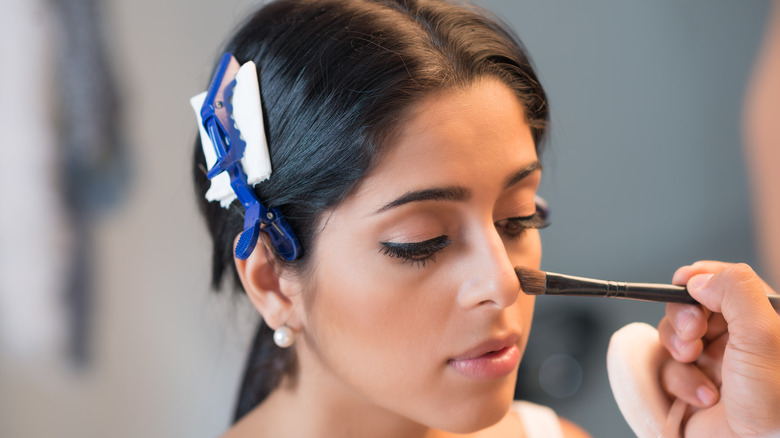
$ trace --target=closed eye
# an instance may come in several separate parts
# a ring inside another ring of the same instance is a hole
[[[536,210],[534,214],[527,216],[511,217],[495,222],[495,227],[511,240],[518,238],[528,229],[539,229],[547,227],[550,223],[548,219],[549,215],[549,209],[546,202],[541,197],[536,196],[535,200]]]
[[[428,261],[435,261],[435,255],[451,243],[451,240],[445,234],[434,238],[419,242],[406,242],[402,243],[396,242],[381,242],[382,246],[381,251],[383,254],[393,258],[397,258],[423,268]]]

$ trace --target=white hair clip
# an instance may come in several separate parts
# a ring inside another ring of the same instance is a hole
[[[270,177],[272,171],[263,122],[261,104],[256,67],[253,61],[248,61],[238,68],[238,62],[232,57],[223,76],[228,81],[235,79],[232,102],[232,116],[227,120],[219,120],[224,125],[235,126],[246,145],[241,164],[247,176],[247,183],[252,186]],[[189,99],[197,117],[202,146],[208,169],[212,169],[217,161],[217,150],[203,122],[201,111],[208,95],[207,90]],[[230,176],[226,173],[222,173],[211,179],[211,185],[206,194],[206,199],[210,201],[219,201],[222,207],[227,208],[237,197],[230,185]]]

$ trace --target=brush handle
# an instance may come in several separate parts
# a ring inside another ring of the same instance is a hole
[[[692,304],[699,304],[696,300],[691,297],[684,286],[663,284],[615,282],[566,275],[546,272],[546,290],[544,295],[592,296],[629,299],[660,302],[668,302]],[[767,295],[774,309],[780,313],[780,295]]]

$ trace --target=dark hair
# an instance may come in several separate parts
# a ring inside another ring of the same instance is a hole
[[[268,4],[250,17],[237,31],[225,48],[241,63],[251,60],[257,65],[267,135],[273,170],[271,178],[255,187],[257,197],[269,207],[279,208],[303,245],[303,257],[286,265],[300,273],[306,268],[322,213],[340,204],[378,161],[413,105],[434,92],[470,84],[484,75],[500,79],[514,91],[524,108],[538,153],[548,122],[547,99],[521,43],[500,21],[471,6],[457,5],[438,0],[281,0]],[[205,175],[205,162],[199,139],[195,145],[194,175],[198,200],[213,240],[212,286],[217,289],[228,268],[236,275],[232,251],[234,239],[243,228],[243,210],[237,201],[227,211],[216,202],[206,202],[204,195],[210,184]],[[294,365],[294,352],[277,348],[271,340],[271,330],[261,321],[248,358],[234,421],[263,400]]]

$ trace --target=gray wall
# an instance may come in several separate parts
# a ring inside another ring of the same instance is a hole
[[[639,281],[668,281],[676,267],[703,258],[755,262],[745,171],[740,152],[740,110],[743,91],[758,45],[768,2],[711,1],[495,0],[482,2],[514,26],[530,51],[549,95],[553,114],[552,136],[543,161],[546,165],[542,193],[553,207],[553,226],[543,232],[545,269],[567,273]],[[129,437],[214,436],[227,427],[251,319],[240,302],[211,295],[207,288],[209,246],[193,200],[188,168],[195,123],[186,100],[206,86],[210,67],[229,28],[239,22],[254,2],[243,0],[185,0],[145,1],[107,0],[104,4],[108,35],[122,86],[133,159],[134,183],[126,204],[94,229],[98,259],[95,353],[91,367],[76,373],[59,362],[28,363],[0,357],[0,436],[18,436]],[[598,437],[630,436],[608,391],[603,359],[609,334],[627,322],[641,320],[655,324],[663,314],[661,305],[597,301],[540,299],[525,373],[530,386],[546,356],[563,352],[577,356],[583,371],[581,387],[570,397],[556,398],[537,391],[537,400],[550,404]],[[586,339],[572,338],[572,331],[584,323],[591,328]]]

